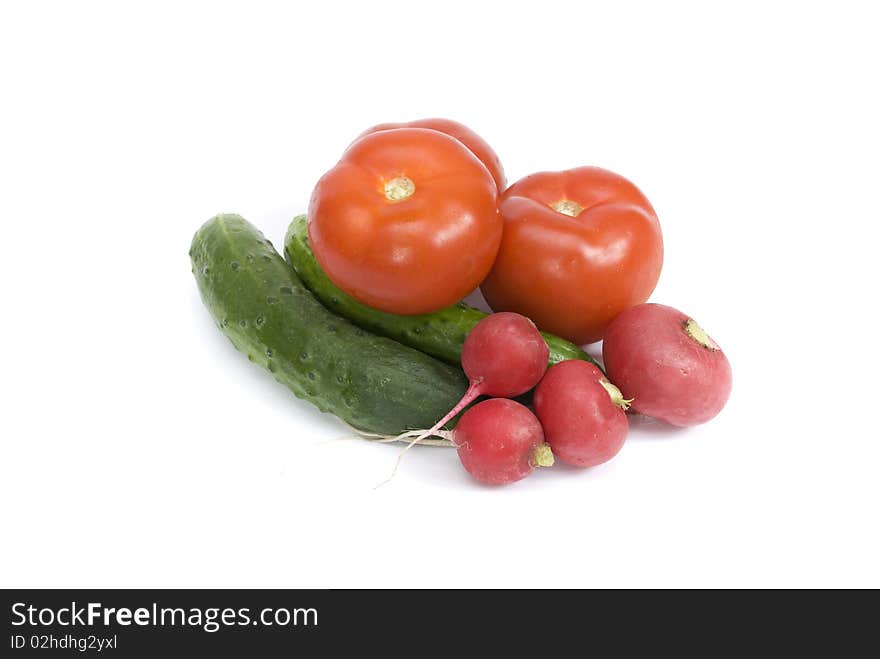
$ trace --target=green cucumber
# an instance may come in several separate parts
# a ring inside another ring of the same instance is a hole
[[[311,292],[331,311],[347,318],[357,325],[374,333],[391,338],[454,365],[460,364],[462,345],[468,333],[487,314],[462,303],[429,314],[402,316],[375,310],[359,302],[342,291],[324,273],[317,262],[309,244],[306,215],[301,215],[294,218],[289,227],[285,239],[285,254],[288,261]],[[578,359],[597,364],[595,360],[574,344],[549,333],[541,332],[550,350],[550,365],[566,360]]]
[[[461,370],[386,337],[375,335],[335,315],[317,301],[286,262],[256,228],[237,215],[217,215],[201,227],[194,236],[190,253],[194,275],[204,302],[220,330],[231,340],[232,344],[300,398],[308,400],[324,412],[330,412],[360,430],[384,434],[396,434],[408,429],[430,427],[459,401],[469,385]]]

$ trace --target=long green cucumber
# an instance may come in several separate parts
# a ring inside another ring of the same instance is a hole
[[[285,236],[285,254],[288,261],[311,292],[331,311],[347,318],[359,326],[377,334],[391,338],[451,364],[460,365],[462,345],[468,333],[486,314],[463,303],[429,314],[402,316],[375,310],[359,302],[342,291],[324,273],[317,262],[309,244],[306,215],[294,217]],[[550,365],[572,359],[586,360],[597,365],[596,361],[574,344],[552,334],[541,332],[550,349]]]
[[[296,274],[257,229],[237,215],[217,215],[201,227],[194,236],[190,252],[193,270],[201,296],[217,325],[239,351],[272,374],[277,381],[324,412],[330,412],[360,430],[394,435],[408,429],[430,427],[458,402],[468,386],[463,371],[386,337],[375,335],[332,313],[313,297]]]

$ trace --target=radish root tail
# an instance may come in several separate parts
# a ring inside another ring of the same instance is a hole
[[[338,437],[327,440],[327,442],[348,439],[357,439],[375,443],[383,443],[408,442],[412,436],[422,433],[422,430],[412,430],[406,431],[397,435],[389,435],[361,430],[350,425],[353,434]],[[455,447],[451,439],[451,434],[446,431],[439,431],[434,433],[435,439],[426,439],[420,442],[423,445],[441,447]]]
[[[463,397],[453,408],[430,429],[422,431],[409,431],[398,436],[398,440],[407,437],[414,437],[399,454],[389,477],[377,485],[375,490],[392,480],[396,474],[402,460],[407,451],[417,444],[425,441],[430,436],[441,436],[448,440],[454,447],[451,432],[441,430],[443,426],[461,412],[465,407],[482,394],[482,377],[472,381]]]

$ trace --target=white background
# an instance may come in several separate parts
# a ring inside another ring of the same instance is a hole
[[[880,586],[878,523],[877,336],[878,140],[878,41],[869,3],[733,3],[437,2],[335,3],[4,3],[0,15],[0,199],[2,203],[2,456],[0,460],[0,586],[184,587],[593,586]],[[425,447],[410,451],[394,481],[378,491],[400,448],[333,439],[346,432],[339,422],[296,399],[230,347],[201,305],[186,256],[193,231],[216,212],[239,212],[279,245],[290,217],[305,210],[312,185],[356,134],[374,123],[443,115],[467,123],[496,147],[511,181],[535,171],[593,164],[619,171],[639,185],[660,213],[667,261],[654,300],[674,305],[697,318],[726,350],[734,369],[734,391],[727,408],[712,423],[683,432],[635,422],[624,450],[611,463],[586,471],[557,467],[500,490],[474,485],[452,451]]]

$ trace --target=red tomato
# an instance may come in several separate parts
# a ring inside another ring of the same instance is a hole
[[[361,136],[374,132],[405,127],[426,128],[439,131],[455,138],[471,150],[489,170],[497,185],[499,191],[503,191],[506,186],[506,178],[499,157],[486,141],[468,127],[455,121],[441,118],[430,118],[403,123],[388,123],[376,125],[364,132]]]
[[[476,288],[491,268],[501,240],[502,223],[498,209],[497,187],[489,171],[469,149],[453,137],[434,130],[419,128],[403,128],[366,134],[351,145],[336,166],[321,178],[313,192],[309,208],[309,239],[316,257],[327,276],[341,289],[364,304],[383,311],[400,314],[430,313],[454,304]]]
[[[494,266],[480,288],[494,311],[514,311],[532,319],[540,329],[554,333],[580,345],[600,340],[608,324],[620,313],[646,300],[656,286],[663,260],[663,246],[660,225],[649,202],[633,184],[617,174],[595,167],[582,167],[566,171],[537,173],[518,181],[504,192],[500,207],[504,222],[503,239]]]

